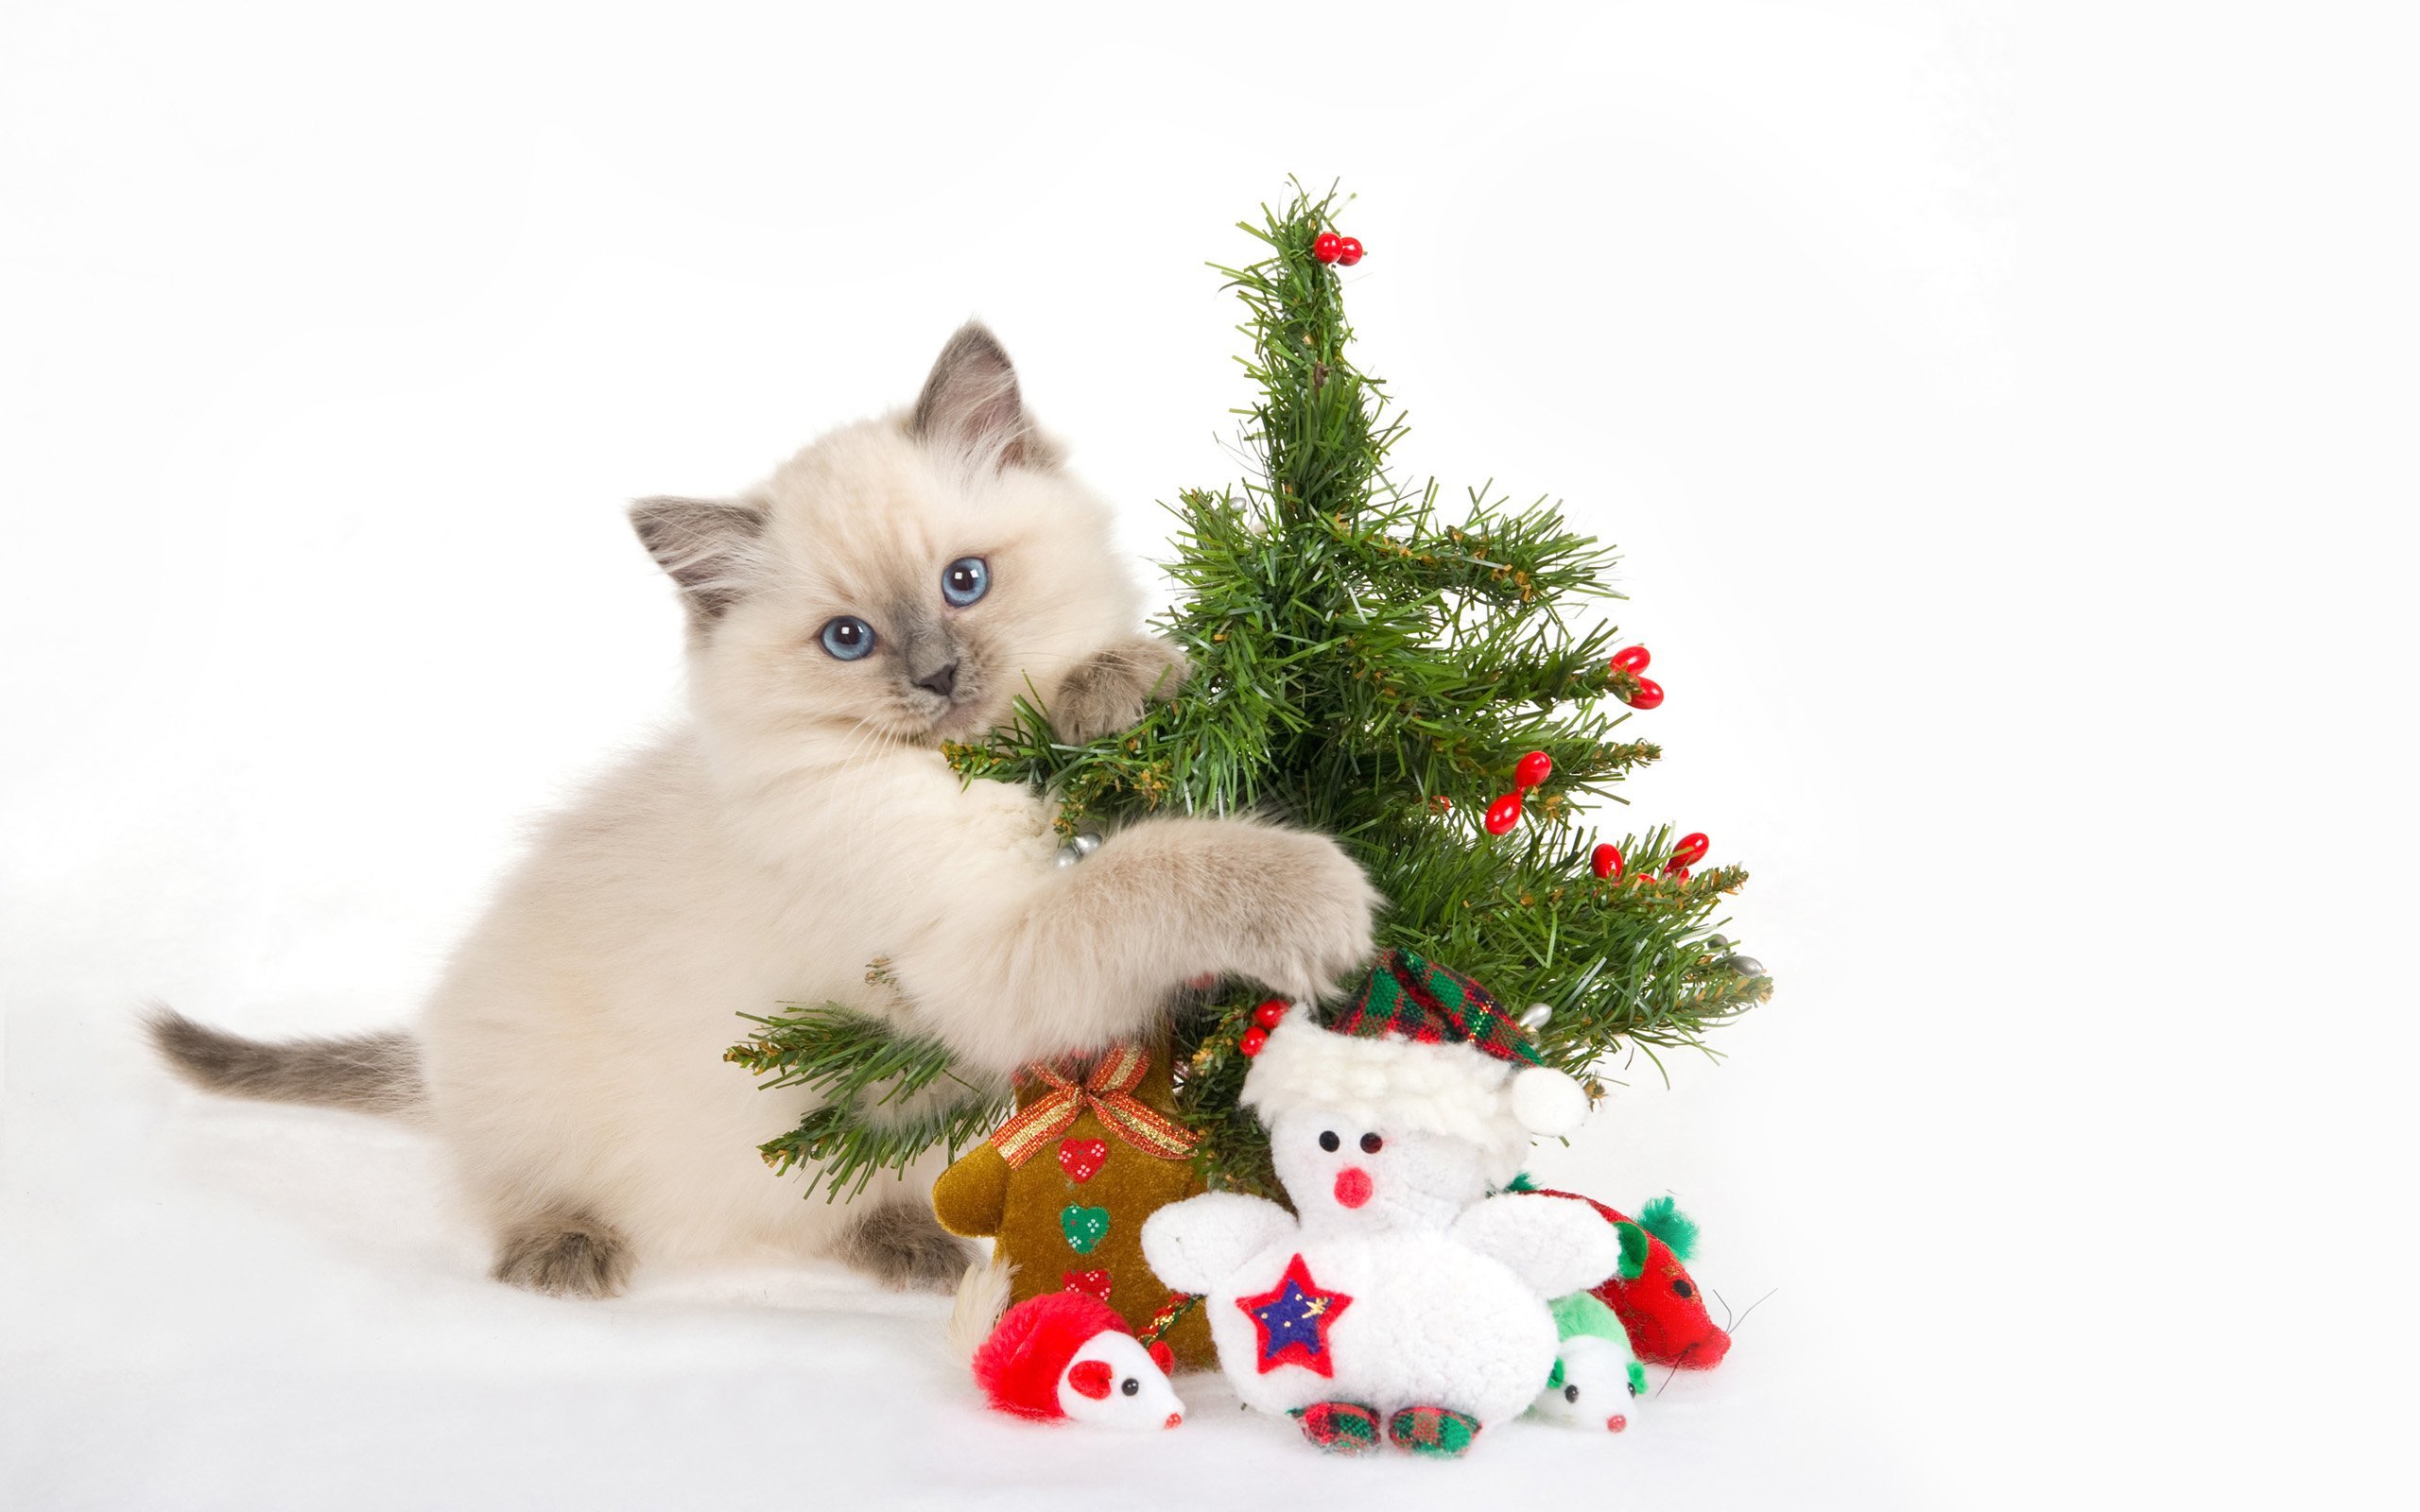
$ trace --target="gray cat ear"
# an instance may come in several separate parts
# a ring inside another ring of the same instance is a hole
[[[1013,465],[1047,466],[1052,458],[1036,436],[1024,410],[1014,369],[999,341],[979,322],[970,321],[955,334],[936,360],[908,421],[909,434],[946,449],[965,453],[995,469]]]
[[[637,501],[629,511],[634,529],[650,555],[681,589],[694,624],[713,622],[753,587],[759,542],[768,518],[762,508],[734,502],[656,497]]]

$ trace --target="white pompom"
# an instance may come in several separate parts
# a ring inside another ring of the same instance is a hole
[[[1591,1108],[1585,1092],[1575,1079],[1561,1072],[1543,1067],[1529,1067],[1516,1074],[1510,1087],[1512,1115],[1535,1136],[1564,1137],[1579,1130]]]

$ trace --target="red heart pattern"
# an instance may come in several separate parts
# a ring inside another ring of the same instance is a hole
[[[1070,1179],[1079,1184],[1086,1182],[1098,1173],[1105,1163],[1108,1153],[1106,1142],[1101,1139],[1066,1139],[1060,1143],[1057,1152],[1058,1161]]]
[[[1113,1280],[1107,1270],[1099,1269],[1067,1271],[1063,1276],[1063,1289],[1088,1293],[1105,1302],[1109,1299]]]

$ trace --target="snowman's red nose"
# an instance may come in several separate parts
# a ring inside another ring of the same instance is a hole
[[[1374,1188],[1372,1179],[1366,1172],[1357,1167],[1347,1167],[1337,1174],[1334,1185],[1334,1195],[1340,1204],[1348,1209],[1357,1209],[1371,1199]]]

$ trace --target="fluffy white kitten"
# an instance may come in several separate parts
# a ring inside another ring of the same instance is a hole
[[[949,1287],[967,1256],[929,1217],[926,1173],[877,1184],[855,1204],[827,1204],[768,1174],[753,1147],[789,1128],[811,1104],[803,1091],[768,1091],[720,1057],[749,1011],[830,1000],[939,1036],[969,1065],[993,1073],[1146,1031],[1184,980],[1208,972],[1253,978],[1290,997],[1321,994],[1368,954],[1374,893],[1331,840],[1242,818],[1155,818],[1123,828],[1080,867],[1055,868],[1050,804],[1005,783],[960,784],[936,747],[992,729],[1030,688],[1063,738],[1082,740],[1130,724],[1184,677],[1179,652],[1136,631],[1140,596],[1111,550],[1107,507],[1067,475],[1025,415],[1011,365],[990,333],[970,324],[947,345],[912,410],[828,434],[737,500],[643,500],[631,512],[640,538],[679,586],[690,614],[689,720],[553,818],[454,959],[418,1033],[260,1044],[161,1011],[151,1027],[171,1063],[199,1084],[239,1095],[337,1104],[426,1119],[445,1143],[463,1187],[494,1229],[498,1279],[551,1293],[612,1295],[635,1263],[832,1253],[895,1284]],[[868,985],[873,958],[890,960],[898,988]]]

